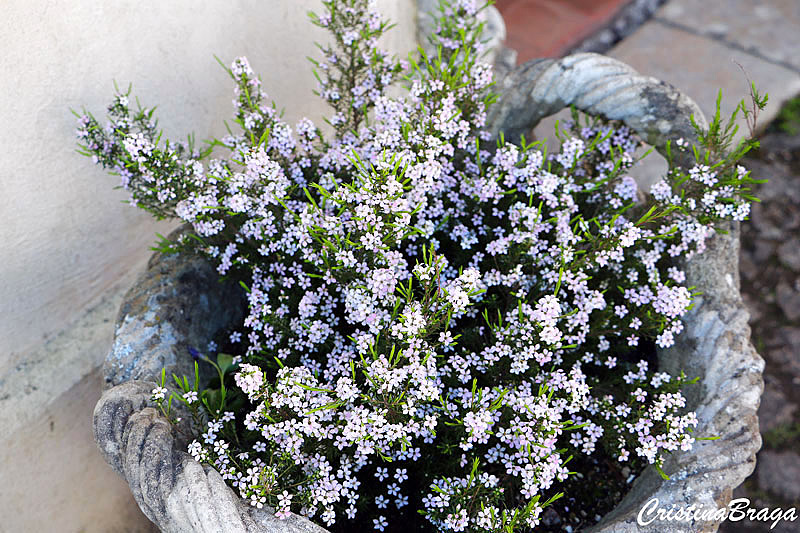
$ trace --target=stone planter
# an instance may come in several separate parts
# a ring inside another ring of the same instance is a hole
[[[322,528],[298,516],[279,522],[268,509],[257,510],[238,497],[215,470],[197,463],[186,453],[186,437],[147,404],[162,367],[181,375],[192,373],[188,346],[205,346],[217,330],[239,320],[239,288],[217,283],[215,270],[201,258],[155,255],[124,301],[117,320],[115,342],[103,368],[107,389],[94,410],[95,439],[108,464],[127,480],[142,511],[164,532],[325,532]],[[756,415],[761,392],[763,362],[751,345],[747,313],[740,298],[738,267],[738,227],[731,225],[729,235],[715,235],[706,252],[687,265],[687,283],[704,292],[686,319],[686,328],[673,348],[659,353],[661,369],[701,377],[701,384],[689,390],[690,407],[697,411],[699,436],[719,436],[716,441],[698,441],[691,451],[672,454],[664,467],[671,480],[664,480],[652,469],[647,469],[633,484],[629,495],[592,530],[598,532],[657,531],[716,531],[718,523],[655,522],[644,528],[635,522],[642,505],[655,497],[663,508],[693,505],[707,509],[726,506],[733,490],[752,472],[761,442]],[[652,145],[662,148],[667,139],[694,138],[688,115],[703,120],[697,105],[669,85],[641,75],[616,60],[593,54],[579,54],[556,61],[539,59],[507,72],[500,82],[502,96],[489,119],[490,128],[512,140],[531,129],[540,119],[572,104],[586,112],[624,121]]]

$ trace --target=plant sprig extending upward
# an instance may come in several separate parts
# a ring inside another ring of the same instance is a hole
[[[129,91],[117,93],[104,128],[88,113],[78,117],[82,152],[119,176],[136,204],[160,217],[178,218],[191,228],[178,243],[161,242],[159,250],[202,253],[222,275],[239,280],[249,303],[242,325],[216,338],[223,350],[211,364],[217,376],[205,386],[176,375],[172,394],[164,374],[153,399],[169,418],[174,401],[182,402],[199,434],[188,449],[197,460],[212,465],[253,507],[273,506],[279,517],[296,511],[327,525],[357,519],[382,531],[390,518],[402,516],[415,526],[443,531],[526,531],[539,525],[544,506],[553,504],[571,478],[570,459],[604,453],[616,463],[660,468],[667,453],[691,447],[696,420],[680,390],[692,381],[657,371],[640,345],[673,346],[694,296],[675,260],[701,253],[717,221],[747,218],[752,177],[735,163],[753,144],[747,141],[728,151],[737,129],[716,115],[695,148],[683,140],[668,149],[694,157],[688,168],[674,167],[645,197],[629,174],[639,140],[623,125],[576,117],[561,131],[561,150],[548,155],[540,143],[516,146],[483,131],[487,110],[495,101],[491,66],[483,63],[478,1],[443,1],[434,39],[438,51],[402,62],[377,49],[377,41],[389,27],[368,0],[326,0],[314,23],[331,31],[331,44],[319,47],[325,57],[315,63],[320,96],[332,106],[330,139],[307,118],[292,126],[284,121],[245,58],[236,58],[227,69],[235,84],[235,129],[203,150],[162,140],[150,109],[130,110]],[[764,99],[753,90],[753,108],[740,107],[752,129]],[[407,83],[407,94],[391,97],[386,89],[400,77]]]

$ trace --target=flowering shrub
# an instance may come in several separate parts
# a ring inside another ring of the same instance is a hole
[[[621,464],[661,466],[667,452],[691,448],[696,420],[680,391],[688,379],[656,371],[651,346],[670,347],[694,296],[677,261],[701,252],[717,220],[747,218],[749,173],[735,164],[750,144],[726,156],[717,149],[728,132],[701,134],[705,150],[681,141],[672,149],[696,156],[697,164],[687,170],[675,165],[645,199],[628,173],[639,141],[627,127],[576,117],[558,153],[547,155],[541,145],[491,140],[483,129],[492,95],[492,66],[482,63],[478,4],[472,0],[444,1],[436,35],[439,55],[401,62],[376,48],[376,41],[389,28],[370,0],[326,0],[324,14],[311,19],[333,36],[318,64],[319,94],[334,110],[324,131],[305,118],[292,127],[281,119],[245,58],[237,58],[228,70],[236,85],[236,122],[242,129],[197,151],[191,143],[161,143],[150,109],[131,110],[128,92],[116,95],[105,128],[89,114],[80,115],[77,135],[95,162],[119,175],[134,204],[160,217],[178,218],[192,227],[176,243],[162,242],[163,251],[200,252],[214,262],[220,275],[240,279],[250,301],[244,323],[219,341],[226,349],[212,362],[219,376],[206,387],[176,377],[178,392],[169,392],[165,375],[152,396],[167,415],[173,398],[185,402],[200,433],[188,448],[195,460],[212,465],[254,507],[272,506],[280,518],[296,512],[345,531],[354,518],[381,531],[394,520],[414,521],[418,511],[432,529],[442,531],[514,531],[532,529],[570,475],[569,459],[603,454]],[[402,77],[408,92],[394,97],[385,90]],[[211,157],[214,147],[228,150],[228,157]]]

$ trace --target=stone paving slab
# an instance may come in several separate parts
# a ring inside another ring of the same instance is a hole
[[[718,91],[722,89],[722,116],[729,116],[740,100],[748,95],[749,85],[747,78],[753,81],[761,92],[769,93],[769,105],[759,116],[759,123],[764,126],[777,114],[783,102],[800,93],[800,73],[770,62],[738,49],[734,49],[715,39],[693,33],[655,19],[651,19],[607,54],[629,64],[642,73],[656,77],[679,88],[697,102],[707,117],[713,114]],[[739,119],[740,134],[746,133],[745,120]],[[748,73],[746,77],[739,65]]]
[[[797,406],[790,401],[782,391],[780,381],[770,374],[766,374],[764,378],[765,380],[765,389],[761,399],[761,403],[758,414],[759,418],[760,431],[763,434],[781,426],[785,426],[791,424],[797,411]]]
[[[800,485],[797,484],[797,480],[800,476],[800,455],[794,452],[776,452],[768,450],[759,454],[758,480],[760,488],[785,497],[789,501],[795,501],[800,500]]]
[[[671,0],[654,15],[659,20],[668,21],[693,32],[720,40],[732,47],[741,49],[800,73],[800,0],[728,0],[720,1],[698,0]]]

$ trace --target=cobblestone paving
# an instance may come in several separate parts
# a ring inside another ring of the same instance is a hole
[[[800,511],[800,135],[773,132],[763,135],[759,152],[745,162],[754,176],[769,179],[768,183],[759,186],[755,194],[763,201],[753,209],[751,221],[742,226],[741,273],[742,294],[750,310],[753,343],[766,362],[765,373],[765,389],[759,413],[759,419],[764,444],[757,458],[756,471],[734,493],[734,498],[748,498],[753,509],[795,507]],[[771,522],[754,522],[723,523],[719,531],[724,533],[768,531],[789,533],[800,531],[800,522],[781,522],[770,530]]]

